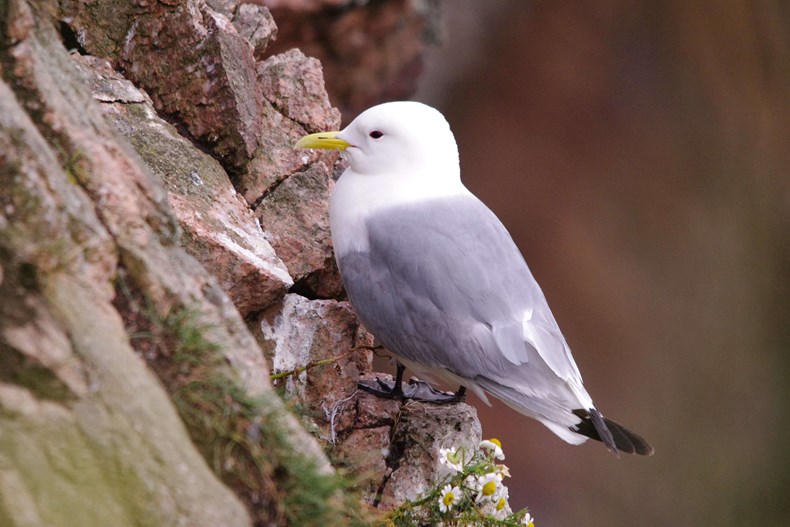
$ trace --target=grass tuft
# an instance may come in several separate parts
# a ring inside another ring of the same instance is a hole
[[[372,525],[374,515],[365,508],[353,481],[337,473],[325,473],[303,450],[301,445],[295,442],[290,427],[288,411],[273,391],[259,396],[252,397],[233,375],[219,345],[208,337],[212,328],[197,309],[182,306],[171,308],[165,316],[159,316],[150,301],[138,293],[123,280],[119,280],[116,304],[123,315],[133,344],[167,387],[174,403],[194,442],[216,474],[246,502],[257,524],[331,527]]]

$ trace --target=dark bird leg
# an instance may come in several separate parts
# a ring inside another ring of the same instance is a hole
[[[370,380],[360,380],[358,383],[358,388],[381,398],[398,399],[405,400],[405,395],[403,391],[402,384],[403,373],[406,367],[399,362],[396,362],[397,368],[395,381],[391,381],[383,380],[378,377],[374,381]]]
[[[378,378],[374,381],[365,380],[359,381],[358,386],[361,390],[383,398],[406,400],[413,400],[438,404],[446,404],[460,402],[465,399],[466,388],[462,386],[454,393],[437,390],[424,381],[412,379],[406,385],[402,384],[405,366],[397,361],[396,377],[394,381],[389,381]]]
[[[404,398],[405,396],[402,387],[402,383],[403,375],[405,370],[405,366],[396,360],[396,376],[395,383],[391,390],[394,397]]]

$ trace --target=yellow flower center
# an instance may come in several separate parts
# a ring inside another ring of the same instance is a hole
[[[496,438],[492,438],[488,440],[493,443],[500,448],[502,448],[502,445],[500,441]]]
[[[455,498],[453,492],[449,492],[444,495],[443,500],[444,505],[448,506],[454,503]]]
[[[496,505],[496,510],[500,511],[501,510],[505,507],[506,503],[507,503],[504,497],[503,497],[499,499]]]
[[[482,488],[482,493],[484,496],[488,496],[493,495],[496,490],[497,485],[495,481],[490,481],[486,483],[485,483]]]

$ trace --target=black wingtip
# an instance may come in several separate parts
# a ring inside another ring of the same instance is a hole
[[[604,443],[607,448],[619,457],[619,452],[642,455],[653,455],[655,450],[645,439],[616,422],[602,416],[596,408],[586,410],[582,409],[574,410],[573,413],[582,419],[581,423],[570,429],[575,432]]]

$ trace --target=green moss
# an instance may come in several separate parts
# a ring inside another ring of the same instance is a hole
[[[372,524],[363,511],[359,493],[353,490],[353,483],[340,475],[324,473],[292,438],[289,412],[273,391],[253,398],[231,374],[221,348],[207,336],[212,327],[204,322],[199,309],[175,307],[164,317],[159,317],[150,303],[121,280],[118,285],[119,295],[127,305],[119,306],[119,312],[126,314],[126,325],[133,337],[133,344],[149,362],[167,388],[194,442],[216,474],[246,502],[254,518],[261,524],[305,526],[359,526]]]
[[[201,337],[198,329],[189,323],[190,317],[178,314],[169,321],[182,337],[180,350],[173,356],[183,373],[185,365],[190,369],[188,377],[172,395],[176,405],[190,430],[201,430],[193,438],[222,479],[242,494],[251,495],[261,506],[258,512],[269,521],[290,525],[365,525],[360,516],[354,517],[360,503],[343,503],[342,497],[349,495],[348,482],[340,476],[322,473],[313,461],[299,451],[300,446],[293,442],[289,427],[282,422],[289,416],[274,393],[252,398],[235,382],[207,365],[217,358],[215,346]]]
[[[83,152],[78,148],[69,148],[65,146],[59,141],[55,140],[53,143],[54,149],[62,163],[62,168],[69,184],[77,185],[87,180],[86,174],[85,163],[86,163]]]
[[[279,404],[265,401],[274,394],[258,398],[250,398],[234,384],[216,376],[209,379],[190,382],[173,394],[176,404],[189,427],[206,431],[198,440],[199,446],[225,481],[238,490],[244,489],[252,493],[265,509],[265,516],[278,524],[297,525],[364,525],[360,518],[353,518],[355,508],[359,508],[358,504],[343,504],[341,499],[348,491],[346,481],[341,477],[322,473],[312,460],[298,452],[299,445],[293,443],[288,427],[281,422],[286,416]]]
[[[195,322],[199,317],[199,312],[186,309],[181,309],[168,316],[164,322],[166,332],[173,337],[175,353],[173,359],[176,363],[187,363],[192,366],[198,366],[206,360],[213,361],[214,355],[221,349],[218,345],[210,341],[205,337],[205,333],[209,326],[205,325],[199,325]]]

